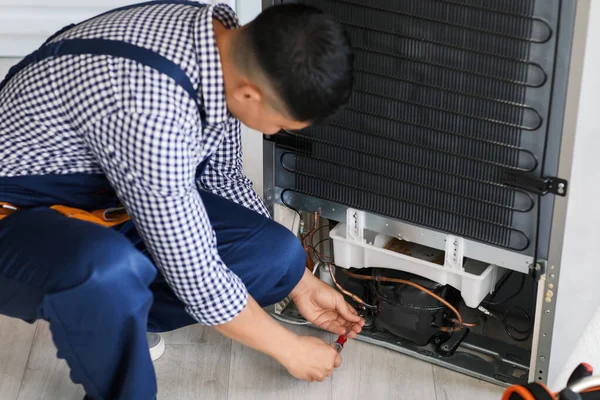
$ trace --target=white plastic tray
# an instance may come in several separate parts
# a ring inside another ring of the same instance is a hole
[[[451,267],[448,262],[443,266],[427,261],[384,249],[385,244],[392,238],[388,236],[365,230],[362,241],[347,238],[347,229],[346,224],[340,222],[330,233],[334,248],[334,256],[335,264],[346,269],[353,268],[385,268],[402,271],[418,275],[436,282],[449,285],[461,291],[463,299],[468,307],[474,308],[478,307],[484,298],[493,291],[497,281],[505,271],[501,268],[469,259],[465,260],[461,268]]]

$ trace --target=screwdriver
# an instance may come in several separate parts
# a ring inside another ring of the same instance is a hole
[[[335,343],[333,345],[337,352],[340,354],[344,346],[347,341],[347,337],[350,332],[355,324],[353,323],[347,330],[344,334],[339,336]]]

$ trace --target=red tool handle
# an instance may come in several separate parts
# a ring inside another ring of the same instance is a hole
[[[344,335],[340,335],[334,344],[334,346],[337,352],[340,353],[344,346],[347,341],[347,337]]]

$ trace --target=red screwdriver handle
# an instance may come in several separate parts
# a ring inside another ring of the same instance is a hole
[[[344,346],[347,341],[347,337],[344,335],[340,335],[336,341],[333,345],[337,352],[340,353],[342,350]]]

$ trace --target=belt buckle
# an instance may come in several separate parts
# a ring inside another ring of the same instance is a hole
[[[107,209],[103,212],[103,216],[104,220],[108,222],[115,221],[127,214],[125,208],[126,207],[114,207],[116,208],[111,208]]]
[[[2,218],[10,215],[19,210],[18,209],[18,208],[6,203],[0,203],[0,218]]]

